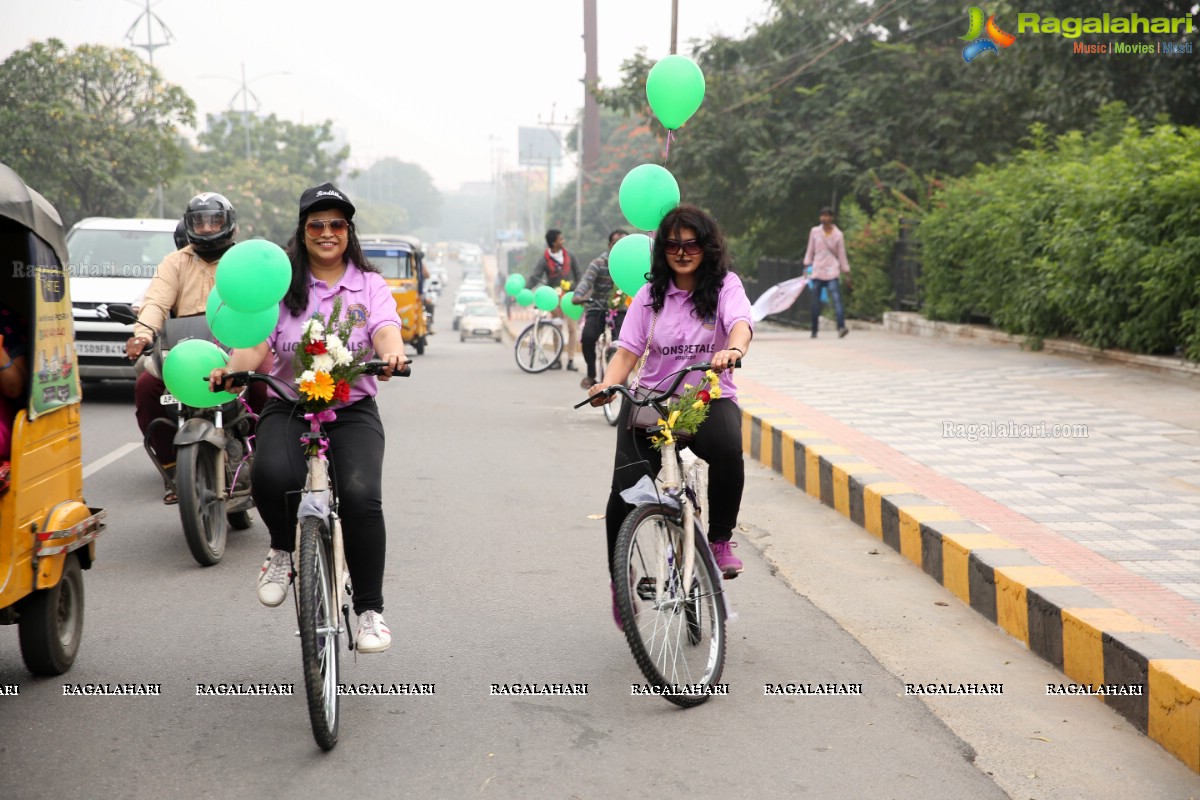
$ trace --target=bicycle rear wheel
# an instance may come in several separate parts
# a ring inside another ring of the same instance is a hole
[[[514,351],[516,362],[521,369],[530,373],[540,373],[549,368],[560,356],[563,348],[563,335],[557,326],[549,323],[535,323],[526,327],[517,338]]]
[[[298,619],[304,666],[304,676],[310,720],[315,740],[323,750],[331,750],[337,743],[340,707],[338,694],[340,621],[338,611],[334,606],[332,556],[324,522],[316,517],[302,517],[299,522],[299,563],[296,579],[296,590],[298,597]]]
[[[692,585],[685,591],[682,582],[682,529],[674,511],[658,503],[639,504],[624,520],[616,542],[616,589],[618,606],[628,644],[644,677],[671,702],[682,707],[696,706],[710,697],[706,689],[718,683],[723,669],[725,645],[725,608],[717,588],[720,582],[711,561],[701,549],[708,546],[698,531],[691,532],[697,549]]]
[[[615,348],[611,343],[609,337],[606,335],[601,337],[597,344],[596,351],[596,358],[598,374],[601,379],[606,375],[608,363]],[[612,401],[602,406],[604,416],[610,426],[616,426],[625,399],[623,395],[618,394]]]

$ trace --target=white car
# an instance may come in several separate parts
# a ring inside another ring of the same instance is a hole
[[[134,363],[125,357],[125,343],[133,334],[133,327],[108,319],[105,310],[107,304],[119,303],[132,305],[142,297],[162,260],[176,249],[174,235],[178,220],[150,219],[87,218],[74,225],[67,236],[71,281],[71,294],[80,378],[88,379],[136,379]]]
[[[471,303],[466,308],[459,325],[460,341],[464,342],[469,338],[490,338],[497,342],[501,342],[503,325],[498,308],[490,302],[484,303]]]
[[[469,291],[460,289],[455,299],[454,308],[453,330],[458,330],[460,321],[468,305],[483,302],[491,302],[485,291]]]

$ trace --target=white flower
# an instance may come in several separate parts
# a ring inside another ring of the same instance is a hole
[[[324,327],[319,320],[312,318],[306,322],[302,330],[302,335],[307,336],[312,340],[321,338],[324,334]]]
[[[334,358],[329,354],[315,354],[312,359],[312,369],[318,371],[330,372],[334,365]]]
[[[302,383],[311,382],[315,380],[315,371],[310,369],[303,372],[298,379],[298,383]]]

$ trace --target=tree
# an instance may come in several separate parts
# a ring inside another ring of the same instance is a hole
[[[274,115],[250,118],[246,126],[240,112],[208,116],[208,129],[198,137],[200,148],[183,145],[186,156],[183,171],[169,186],[165,196],[168,215],[182,214],[188,200],[200,192],[217,192],[226,196],[238,211],[238,240],[261,237],[284,245],[296,229],[299,197],[306,188],[337,179],[349,154],[349,147],[332,149],[331,122],[309,125],[279,119]],[[251,158],[246,158],[247,135],[250,142]]]
[[[418,165],[389,157],[377,161],[350,182],[348,188],[357,203],[365,209],[380,205],[385,219],[393,220],[405,229],[425,228],[435,226],[440,220],[442,197],[428,173]]]
[[[15,52],[0,65],[0,158],[56,206],[68,225],[85,216],[130,216],[142,205],[152,188],[176,174],[183,161],[177,125],[194,124],[195,104],[179,87],[165,83],[156,69],[144,63],[130,50],[85,44],[71,51],[58,39],[50,39]]]

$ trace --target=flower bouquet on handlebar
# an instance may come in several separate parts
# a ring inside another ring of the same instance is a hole
[[[718,399],[721,395],[718,374],[709,368],[705,373],[705,380],[695,384],[689,384],[683,394],[667,403],[665,407],[666,419],[659,418],[655,427],[651,429],[651,444],[656,450],[660,450],[664,444],[674,444],[677,434],[694,435],[708,416],[711,400]]]
[[[348,401],[353,385],[365,372],[365,364],[372,352],[370,347],[362,347],[352,353],[347,345],[353,329],[353,320],[342,316],[342,300],[337,298],[327,319],[319,310],[303,326],[301,339],[295,353],[296,382],[299,395],[298,406],[304,410],[304,418],[311,423],[313,434],[318,433],[320,423],[332,421],[337,418],[332,406]]]

